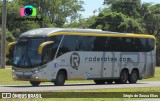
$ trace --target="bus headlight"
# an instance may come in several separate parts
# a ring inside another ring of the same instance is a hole
[[[39,79],[39,77],[37,76],[34,78]]]

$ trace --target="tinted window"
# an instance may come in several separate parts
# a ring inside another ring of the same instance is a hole
[[[111,37],[109,39],[108,37],[105,44],[107,45],[105,45],[106,49],[106,51],[120,51],[122,48],[121,49],[122,45],[122,39],[121,38]]]
[[[56,43],[60,43],[61,39],[62,39],[62,35],[57,35],[59,36],[55,36],[49,37],[49,41],[54,41]]]
[[[98,37],[92,36],[65,36],[64,38],[61,46],[60,49],[61,54],[72,51],[98,51],[115,52],[148,52],[153,50],[154,48],[154,39],[140,38],[135,38],[117,37],[104,37],[96,36]]]
[[[96,51],[104,51],[106,47],[105,48],[106,43],[105,45],[106,41],[106,37],[96,37],[93,43],[93,48],[94,46],[93,50]]]
[[[154,39],[140,38],[132,38],[118,37],[120,38],[114,37],[96,37],[96,39],[94,41],[94,51],[108,51],[112,52],[110,51],[117,52],[148,52],[153,50],[154,48]]]
[[[76,51],[77,47],[77,36],[64,36],[64,38],[61,46],[59,51],[63,53],[60,54],[63,54],[67,52],[74,51]]]
[[[148,39],[147,46],[146,46],[148,50],[148,51],[152,51],[154,48],[154,40],[152,39]]]

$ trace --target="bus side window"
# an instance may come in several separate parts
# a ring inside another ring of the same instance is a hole
[[[78,45],[78,50],[81,51],[92,51],[93,47],[93,45],[94,37],[90,36],[79,36],[78,39],[78,43],[77,47]]]
[[[61,51],[61,54],[59,55],[61,55],[68,52],[72,51],[76,51],[76,46],[77,48],[76,41],[76,36],[72,36],[66,35],[63,40],[63,41],[59,50],[60,53]]]
[[[140,46],[139,48],[141,49],[140,52],[147,52],[146,43],[147,39],[145,38],[144,38],[140,39],[141,48]]]
[[[107,43],[106,51],[111,51],[118,52],[122,52],[123,51],[122,46],[123,48],[122,38],[113,37],[109,37],[109,39],[108,37],[105,43]]]
[[[146,48],[147,48],[147,52],[154,50],[154,39],[147,39],[147,43]]]
[[[94,41],[94,51],[105,51],[106,49],[105,45],[106,47],[106,37],[96,37],[96,39]]]

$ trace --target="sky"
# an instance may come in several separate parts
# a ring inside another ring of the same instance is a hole
[[[81,12],[83,18],[88,18],[88,17],[93,15],[93,11],[96,10],[100,9],[98,8],[102,8],[105,6],[102,5],[104,0],[81,0],[84,1],[84,6],[83,6],[85,10],[84,12]],[[140,0],[143,2],[150,2],[154,4],[159,3],[160,3],[160,0]],[[99,14],[97,13],[99,12],[95,13],[95,15]]]

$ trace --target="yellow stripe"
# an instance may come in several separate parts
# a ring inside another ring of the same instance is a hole
[[[37,81],[46,82],[50,80],[47,79],[23,79],[15,78],[11,78],[15,81]]]
[[[74,35],[87,36],[100,36],[113,37],[128,37],[141,38],[149,38],[156,39],[153,35],[149,35],[139,34],[129,34],[131,33],[125,34],[118,34],[120,33],[114,34],[109,34],[105,33],[107,34],[95,33],[80,32],[54,32],[56,33],[49,34],[49,36],[62,35]]]
[[[39,52],[37,53],[42,54],[42,51],[44,47],[45,46],[49,44],[55,42],[53,41],[48,41],[43,43],[39,46],[38,51]]]
[[[17,43],[18,42],[12,42],[8,44],[7,50],[7,54],[9,54],[9,51],[11,47]]]
[[[83,78],[70,78],[67,80],[86,80]]]

